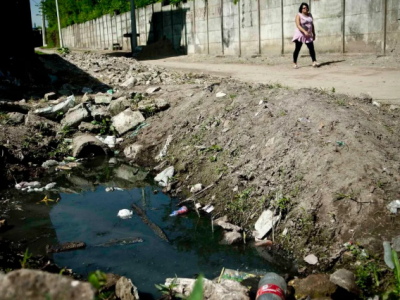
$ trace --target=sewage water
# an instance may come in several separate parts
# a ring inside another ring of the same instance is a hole
[[[155,299],[160,296],[153,284],[164,283],[166,278],[174,276],[192,278],[202,272],[209,280],[219,276],[223,267],[253,273],[262,274],[270,270],[279,273],[291,273],[293,265],[277,253],[268,252],[265,248],[255,248],[252,244],[228,245],[220,245],[223,233],[221,228],[212,226],[210,216],[206,214],[198,215],[194,210],[185,215],[170,217],[170,213],[177,208],[177,200],[163,194],[158,186],[152,180],[154,175],[139,168],[120,163],[113,165],[97,161],[88,161],[71,170],[60,171],[52,174],[50,178],[43,179],[42,183],[57,182],[55,190],[50,192],[18,192],[15,196],[14,206],[19,206],[23,211],[11,209],[8,213],[14,228],[6,232],[5,237],[13,240],[22,236],[28,240],[28,246],[36,252],[43,252],[46,244],[55,244],[72,241],[83,241],[87,245],[85,249],[53,254],[54,261],[61,267],[71,268],[74,272],[87,276],[91,271],[100,270],[109,273],[114,273],[128,277],[137,287],[143,299]],[[117,218],[118,211],[122,209],[132,210],[133,203],[143,211],[147,222],[133,210],[133,216],[128,219]],[[38,202],[45,196],[53,200],[61,199],[57,202]],[[120,187],[122,191],[105,192],[108,187]]]

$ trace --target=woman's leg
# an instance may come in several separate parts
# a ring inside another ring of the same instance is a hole
[[[297,64],[297,61],[299,53],[303,44],[303,43],[299,41],[295,41],[295,50],[293,54],[293,60],[294,64]]]
[[[311,57],[313,62],[316,62],[316,56],[313,42],[309,42],[311,43],[306,43],[307,46],[309,50],[310,54]]]

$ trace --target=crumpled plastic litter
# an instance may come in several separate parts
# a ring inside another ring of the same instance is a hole
[[[400,200],[395,200],[391,202],[387,205],[387,207],[390,211],[390,212],[395,214],[397,213],[397,209],[399,209],[400,207]]]
[[[117,215],[119,217],[122,219],[127,219],[132,217],[133,213],[131,210],[125,209],[123,209],[119,211]]]

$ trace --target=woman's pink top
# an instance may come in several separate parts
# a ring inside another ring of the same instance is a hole
[[[303,43],[309,43],[314,41],[313,32],[313,18],[311,14],[308,16],[303,15],[305,14],[299,13],[298,14],[300,18],[300,26],[304,29],[310,34],[308,37],[302,32],[296,26],[294,36],[292,41],[295,42],[295,41],[299,41]]]

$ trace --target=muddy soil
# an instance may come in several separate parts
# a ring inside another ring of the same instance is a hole
[[[345,249],[343,244],[351,240],[373,253],[382,253],[382,241],[391,239],[398,234],[400,218],[390,213],[386,206],[392,201],[400,198],[399,182],[400,178],[399,146],[399,111],[388,106],[376,107],[368,96],[353,98],[333,91],[310,89],[295,89],[277,84],[257,84],[218,78],[203,74],[175,72],[161,69],[170,74],[171,81],[157,79],[130,89],[118,86],[126,79],[132,67],[146,69],[145,65],[126,58],[107,57],[110,61],[108,68],[94,70],[93,62],[104,57],[86,57],[83,53],[64,57],[69,63],[85,70],[91,77],[128,95],[132,91],[143,94],[146,100],[161,98],[167,100],[171,106],[168,110],[147,117],[146,121],[150,126],[143,128],[135,137],[129,132],[123,136],[125,140],[119,148],[121,154],[125,146],[135,143],[145,146],[134,162],[153,167],[159,163],[154,159],[164,145],[169,135],[174,136],[165,158],[166,165],[173,165],[176,171],[175,182],[170,192],[184,200],[191,195],[189,191],[192,185],[200,183],[209,189],[194,199],[203,205],[214,204],[213,218],[228,215],[230,221],[245,228],[248,237],[252,236],[253,226],[263,210],[269,208],[281,215],[281,220],[275,229],[273,238],[276,244],[291,250],[301,263],[305,255],[312,253],[319,258],[318,268],[327,270],[337,263]],[[13,140],[13,147],[20,149],[27,135],[32,135],[27,129],[19,129],[23,138]],[[1,130],[2,147],[9,137],[2,132],[12,132],[15,128],[4,125],[8,130]],[[161,90],[153,94],[146,94],[145,90],[150,86],[161,85]],[[224,92],[225,96],[218,98],[217,92]],[[280,234],[287,228],[289,233],[284,236]],[[84,81],[74,82],[83,86]],[[117,70],[116,64],[125,70]]]

